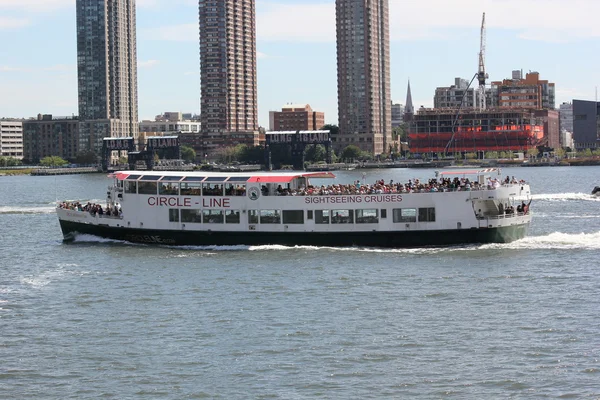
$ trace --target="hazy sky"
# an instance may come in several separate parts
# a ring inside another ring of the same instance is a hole
[[[392,100],[405,103],[407,81],[410,77],[414,106],[432,106],[435,87],[452,85],[455,77],[471,78],[477,70],[481,16],[486,11],[487,31],[486,68],[492,81],[509,78],[513,69],[539,71],[541,77],[557,84],[557,104],[574,98],[594,100],[596,87],[600,85],[600,24],[596,23],[600,12],[600,0],[434,0],[424,1],[390,0]],[[75,0],[0,0],[0,117],[28,117],[43,113],[59,115],[77,115]],[[259,124],[268,127],[268,112],[288,103],[309,103],[315,110],[324,111],[327,122],[337,123],[337,92],[334,0],[258,0],[257,6]],[[150,119],[165,111],[199,112],[200,83],[199,79],[198,8],[196,0],[137,0],[138,83],[140,119]]]

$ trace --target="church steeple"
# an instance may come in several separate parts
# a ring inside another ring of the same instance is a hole
[[[410,79],[408,82],[407,94],[405,106],[404,119],[406,121],[411,121],[414,114],[414,106],[413,106],[411,90],[410,83]]]

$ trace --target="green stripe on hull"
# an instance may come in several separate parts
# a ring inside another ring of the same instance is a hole
[[[300,245],[343,247],[355,246],[401,248],[483,243],[506,243],[525,238],[529,224],[507,226],[505,227],[457,230],[413,231],[376,231],[354,232],[265,232],[251,231],[247,232],[233,231],[222,232],[210,231],[159,230],[101,226],[61,220],[60,224],[65,240],[73,240],[77,234],[88,234],[104,238],[127,241],[135,243],[200,246],[223,245],[285,245],[289,246]]]

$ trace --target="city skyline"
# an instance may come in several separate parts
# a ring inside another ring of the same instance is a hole
[[[556,105],[573,99],[594,100],[596,86],[600,84],[600,73],[594,67],[600,57],[589,49],[597,48],[600,31],[591,17],[600,11],[600,4],[585,0],[569,2],[547,1],[542,10],[535,1],[482,1],[460,0],[450,5],[440,1],[427,6],[390,0],[391,60],[391,99],[402,104],[406,95],[406,83],[410,77],[415,108],[433,105],[434,88],[451,84],[456,76],[469,80],[476,71],[481,12],[486,11],[487,29],[487,46],[486,69],[494,81],[509,78],[513,69],[534,70],[556,84]],[[41,112],[62,115],[77,114],[77,74],[74,0],[0,0],[0,39],[6,44],[0,59],[0,87],[12,96],[0,97],[0,108],[4,117],[31,117]],[[258,112],[260,126],[268,126],[269,111],[280,109],[285,103],[310,103],[315,109],[325,112],[326,122],[337,123],[337,76],[335,41],[335,1],[281,1],[257,2],[258,72]],[[150,119],[164,111],[200,112],[197,0],[137,0],[139,99],[139,119]],[[576,12],[583,7],[588,11],[584,16]]]

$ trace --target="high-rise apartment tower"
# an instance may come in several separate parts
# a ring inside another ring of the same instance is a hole
[[[339,149],[351,144],[359,146],[363,150],[378,154],[386,152],[392,143],[390,77],[389,12],[388,0],[336,0],[337,50],[339,134],[333,138],[334,146]]]
[[[258,143],[256,41],[255,0],[199,0],[200,58],[201,84],[201,126],[206,152],[213,153],[220,146],[242,143],[252,145]]]
[[[136,48],[136,19],[135,0],[76,0],[77,37],[78,91],[79,109],[79,139],[81,151],[91,150],[100,153],[103,137],[138,137],[137,53]]]

